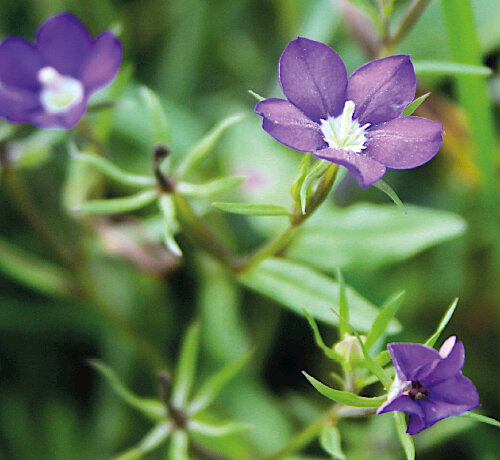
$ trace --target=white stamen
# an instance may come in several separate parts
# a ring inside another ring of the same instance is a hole
[[[72,77],[60,74],[53,67],[47,66],[39,70],[38,75],[38,79],[42,86],[40,97],[41,102],[44,108],[47,112],[56,114],[66,112],[76,105],[82,102],[84,95],[84,89],[82,83],[78,80]]]

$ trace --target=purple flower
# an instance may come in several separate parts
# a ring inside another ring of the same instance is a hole
[[[119,70],[122,54],[122,44],[111,31],[102,32],[94,41],[85,27],[76,17],[68,13],[62,13],[47,20],[39,29],[34,44],[18,37],[9,37],[0,44],[0,117],[15,123],[27,122],[42,128],[55,128],[70,129],[82,118],[86,110],[88,100],[92,94],[108,85],[114,78]]]
[[[397,373],[387,401],[378,408],[378,414],[394,411],[409,413],[409,417],[407,433],[415,434],[443,419],[452,416],[457,416],[480,406],[478,393],[473,383],[461,373],[465,360],[465,350],[462,342],[456,342],[456,337],[452,336],[446,340],[439,351],[425,345],[409,343],[392,343],[387,346]]]
[[[344,166],[352,173],[363,188],[371,186],[383,177],[387,168],[398,169],[411,169],[426,163],[436,155],[442,144],[443,129],[441,123],[419,117],[401,117],[405,109],[414,99],[416,88],[416,77],[409,55],[395,55],[372,61],[360,67],[348,78],[345,66],[339,55],[326,44],[299,37],[287,45],[280,58],[279,65],[279,79],[282,90],[288,100],[271,98],[258,102],[254,111],[263,118],[263,129],[278,141],[299,151],[312,153],[319,158]]]

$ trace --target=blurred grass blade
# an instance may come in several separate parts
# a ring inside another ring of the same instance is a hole
[[[431,92],[429,92],[417,98],[411,103],[408,106],[403,113],[402,116],[408,116],[412,115],[423,102],[430,96]]]
[[[254,97],[259,101],[261,101],[265,99],[265,98],[254,91],[252,90],[248,90],[248,93],[252,95]]]
[[[342,361],[342,357],[332,348],[327,346],[324,342],[321,335],[317,324],[312,316],[308,313],[306,309],[302,309],[308,321],[313,332],[316,345],[321,349],[328,358],[336,360],[340,362]]]
[[[345,455],[342,450],[341,443],[341,438],[339,430],[336,426],[329,425],[325,425],[320,436],[320,443],[323,449],[332,456],[332,458],[339,460],[344,460],[346,459]]]
[[[194,420],[190,420],[188,423],[188,429],[189,431],[204,435],[208,437],[222,437],[231,435],[251,430],[253,429],[253,426],[246,424],[238,422],[230,422],[218,425],[211,425]]]
[[[500,423],[498,420],[483,415],[477,414],[473,412],[468,412],[461,415],[460,416],[460,417],[470,419],[479,422],[485,423],[500,428]]]
[[[153,135],[154,142],[163,144],[167,146],[171,146],[170,124],[166,113],[157,94],[147,87],[143,86],[140,90],[141,95],[146,103],[152,125]]]
[[[188,449],[188,435],[186,431],[177,430],[173,433],[169,447],[168,454],[166,458],[174,460],[190,460]]]
[[[378,407],[388,398],[385,396],[371,398],[367,397],[359,396],[353,393],[333,389],[327,386],[308,374],[303,370],[302,373],[316,390],[324,396],[334,401],[348,406],[359,407]]]
[[[177,192],[190,197],[202,197],[200,198],[210,197],[217,194],[228,191],[236,187],[245,181],[247,177],[239,176],[234,177],[224,177],[215,179],[203,184],[194,184],[186,182],[179,182],[176,186],[176,190]]]
[[[348,321],[349,321],[349,308],[346,295],[346,291],[345,282],[343,276],[339,267],[337,267],[337,281],[339,284],[339,312],[341,317]],[[348,328],[344,322],[339,322],[339,334],[340,340],[344,339],[346,333],[349,333]]]
[[[156,421],[160,421],[164,419],[166,414],[164,405],[159,401],[139,397],[132,393],[119,379],[119,378],[111,368],[102,362],[97,360],[89,360],[89,365],[101,374],[108,382],[115,393],[125,402],[130,406],[136,409],[150,419]]]
[[[70,145],[70,149],[71,157],[75,160],[90,165],[94,167],[107,176],[116,181],[123,184],[136,187],[151,187],[155,185],[155,179],[151,176],[144,176],[127,173],[114,165],[106,159],[100,156],[87,154],[88,153],[79,152],[74,145]]]
[[[159,206],[164,218],[164,226],[163,237],[165,245],[172,253],[178,256],[182,256],[182,251],[176,242],[174,237],[178,227],[178,224],[176,218],[176,210],[172,195],[166,194],[162,194],[159,199]]]
[[[348,2],[357,7],[364,12],[366,16],[370,19],[377,30],[381,35],[383,34],[384,26],[379,12],[375,6],[368,0],[347,0]]]
[[[413,62],[416,74],[420,75],[425,74],[452,75],[462,75],[483,77],[487,77],[491,75],[492,71],[489,67],[477,65],[464,64],[456,62],[438,61],[421,61]]]
[[[116,457],[112,460],[134,460],[143,458],[144,455],[154,450],[167,440],[168,436],[172,431],[172,425],[167,423],[161,423],[157,425],[149,432],[145,436],[134,448],[130,449]]]
[[[396,193],[385,181],[381,180],[376,183],[373,185],[387,195],[401,210],[406,216],[407,213],[406,208]]]
[[[179,409],[185,408],[191,389],[193,383],[198,353],[200,328],[199,323],[195,322],[188,329],[184,337],[180,353],[174,381],[172,389],[172,404]]]
[[[211,205],[225,212],[237,214],[259,216],[289,216],[289,212],[285,207],[269,204],[236,203],[215,202]]]
[[[375,320],[371,329],[367,336],[365,344],[368,351],[384,333],[389,323],[395,316],[400,306],[406,291],[401,291],[389,299],[382,307],[380,312]]]
[[[396,428],[397,433],[402,445],[406,455],[407,460],[415,460],[415,449],[413,441],[410,435],[409,436],[406,432],[407,427],[405,419],[405,414],[401,412],[393,412]]]
[[[72,282],[67,272],[61,268],[11,244],[5,240],[0,238],[0,271],[12,279],[41,293],[52,296],[70,296],[72,291]]]
[[[248,353],[234,362],[227,365],[210,376],[201,387],[198,392],[189,405],[187,411],[191,416],[207,408],[217,398],[221,391],[229,382],[245,365],[248,361],[252,353]]]
[[[158,191],[155,189],[149,189],[127,197],[106,199],[100,199],[88,201],[74,208],[73,211],[82,212],[90,214],[107,214],[124,213],[138,210],[152,203],[158,196]]]
[[[194,167],[196,166],[208,156],[223,133],[230,127],[245,117],[245,114],[235,114],[225,119],[218,124],[197,142],[195,146],[188,152],[178,167],[177,172],[178,177],[183,177],[193,170]]]
[[[452,303],[446,312],[441,321],[436,331],[424,344],[428,346],[433,347],[437,340],[439,339],[440,335],[452,317],[456,308],[459,299],[457,297]]]

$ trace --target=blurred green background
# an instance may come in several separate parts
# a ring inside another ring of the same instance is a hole
[[[4,263],[0,263],[0,458],[7,460],[106,459],[138,442],[151,425],[124,405],[87,362],[87,358],[101,358],[138,394],[156,397],[158,358],[173,366],[184,330],[193,319],[200,318],[202,334],[200,377],[254,347],[251,363],[217,401],[214,414],[255,424],[255,430],[213,447],[245,459],[251,451],[264,455],[280,449],[302,425],[315,418],[329,404],[302,378],[301,369],[325,378],[334,367],[315,347],[307,322],[264,296],[239,287],[215,264],[180,235],[178,240],[186,255],[180,262],[158,243],[155,221],[142,212],[133,218],[81,219],[66,210],[81,196],[121,196],[129,191],[98,176],[76,170],[69,162],[61,134],[52,132],[15,145],[19,154],[19,179],[25,186],[27,205],[2,182],[0,186],[0,244]],[[109,123],[105,149],[111,160],[128,171],[148,173],[151,168],[152,131],[137,85],[151,86],[160,96],[172,124],[172,155],[174,163],[217,121],[237,111],[250,114],[244,121],[229,129],[195,178],[200,180],[228,172],[252,177],[225,201],[269,202],[290,206],[289,188],[301,155],[274,142],[260,128],[260,118],[251,114],[255,100],[248,92],[249,88],[265,96],[280,95],[277,79],[277,60],[287,42],[299,35],[329,43],[343,58],[350,72],[372,57],[378,41],[362,16],[348,2],[325,0],[85,0],[0,0],[0,36],[17,35],[32,40],[40,24],[49,16],[68,9],[80,18],[95,35],[110,27],[118,29],[125,49],[121,75],[124,90],[116,83],[97,98],[120,96],[112,115],[88,114],[98,130]],[[481,63],[493,69],[492,77],[460,77],[438,74],[419,76],[418,94],[433,92],[416,114],[442,121],[446,134],[442,151],[432,162],[414,171],[390,171],[386,178],[404,202],[450,212],[420,222],[420,215],[405,227],[384,235],[383,215],[365,213],[359,222],[347,215],[331,216],[333,204],[355,211],[357,202],[383,203],[393,220],[401,213],[377,190],[361,190],[352,178],[346,179],[322,214],[311,219],[309,238],[332,238],[328,258],[314,259],[314,248],[293,248],[291,256],[330,274],[340,265],[349,284],[376,306],[396,291],[408,291],[398,317],[404,330],[390,340],[422,342],[432,333],[451,300],[460,296],[459,307],[446,332],[465,342],[467,357],[464,373],[476,383],[485,415],[498,416],[500,274],[497,170],[500,82],[498,72],[500,53],[499,0],[474,0],[473,4]],[[415,437],[418,459],[498,459],[499,435],[494,427],[449,419]],[[339,422],[348,459],[399,459],[404,457],[388,418]],[[453,60],[456,47],[469,45],[450,41],[439,1],[435,0],[395,51],[411,54],[415,60]],[[240,252],[247,251],[284,227],[280,218],[228,218],[219,212],[208,212],[208,220]],[[23,264],[36,263],[10,251],[16,246],[57,267],[79,285],[75,292],[26,279]],[[488,95],[476,113],[464,94],[486,88]],[[478,133],[478,126],[490,126],[498,137],[488,144],[488,132]],[[306,458],[325,456],[317,444],[312,444]],[[409,2],[395,1],[395,21]],[[496,128],[483,116],[490,103]],[[324,334],[333,342],[335,330],[324,326]],[[45,234],[37,224],[38,216],[44,220]],[[207,213],[208,203],[198,203],[199,210]],[[7,264],[11,256],[21,274]],[[161,451],[144,458],[165,458]]]

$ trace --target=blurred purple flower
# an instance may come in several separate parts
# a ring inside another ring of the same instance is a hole
[[[110,31],[103,32],[94,40],[79,19],[68,13],[63,13],[48,19],[39,29],[34,44],[18,37],[9,37],[0,44],[0,116],[14,123],[27,122],[42,128],[55,128],[70,129],[82,118],[86,110],[88,100],[92,94],[110,84],[119,70],[122,54],[122,46],[117,37]]]
[[[446,340],[439,351],[425,345],[409,343],[392,343],[387,346],[396,370],[396,377],[387,401],[378,408],[378,414],[394,411],[409,413],[409,417],[407,433],[413,435],[443,419],[452,416],[457,416],[474,409],[480,406],[478,393],[473,383],[461,373],[465,360],[465,350],[462,342],[456,342],[456,337],[452,336]]]
[[[299,151],[312,153],[319,158],[344,166],[352,173],[363,188],[371,186],[383,177],[387,168],[398,169],[411,169],[426,163],[435,156],[441,147],[443,131],[441,123],[423,118],[401,116],[407,106],[414,100],[416,88],[416,77],[409,55],[395,55],[372,61],[360,67],[348,79],[346,68],[340,56],[326,44],[299,37],[287,45],[280,58],[279,65],[279,79],[282,90],[289,101],[272,97],[256,104],[254,111],[263,118],[263,129],[278,141]]]

